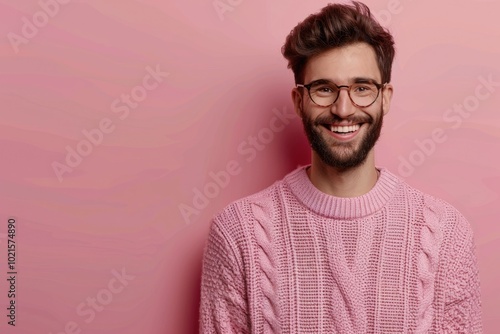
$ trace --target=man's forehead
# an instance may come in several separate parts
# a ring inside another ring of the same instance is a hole
[[[328,50],[309,59],[305,67],[304,78],[307,81],[312,81],[320,79],[326,79],[331,81],[354,82],[360,78],[364,78],[374,80],[380,83],[381,77],[380,69],[379,69],[375,52],[371,46],[365,43],[356,43],[345,46]]]

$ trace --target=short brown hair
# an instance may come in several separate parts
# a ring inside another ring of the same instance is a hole
[[[365,42],[373,47],[377,57],[378,66],[381,73],[382,83],[390,82],[392,63],[395,55],[394,40],[391,34],[377,22],[366,5],[360,2],[352,1],[352,5],[340,4],[330,4],[323,8],[319,13],[313,14],[300,23],[290,32],[282,49],[282,54],[288,61],[288,67],[294,72],[295,84],[303,83],[304,69],[309,59],[314,56],[331,49],[344,46],[358,42]]]

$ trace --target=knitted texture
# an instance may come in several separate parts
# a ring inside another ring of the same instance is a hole
[[[482,333],[479,282],[472,230],[465,218],[448,203],[419,192],[382,167],[377,184],[365,195],[353,198],[340,198],[321,193],[310,181],[303,166],[263,191],[232,203],[214,218],[204,253],[202,276],[200,314],[200,333],[315,333]]]

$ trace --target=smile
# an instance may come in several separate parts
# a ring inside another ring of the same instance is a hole
[[[323,126],[327,131],[330,136],[338,140],[343,141],[347,141],[353,139],[359,133],[361,126],[365,123],[357,123],[359,124],[345,125],[323,124]]]
[[[359,130],[360,126],[359,124],[354,124],[356,125],[344,126],[339,126],[331,125],[330,127],[330,131],[339,134],[343,134],[355,132],[358,130]]]

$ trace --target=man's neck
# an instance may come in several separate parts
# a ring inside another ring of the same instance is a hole
[[[370,191],[377,182],[379,172],[375,169],[373,151],[371,151],[362,165],[348,170],[338,170],[323,163],[317,155],[313,154],[311,166],[307,171],[309,178],[315,187],[324,193],[338,197],[355,197],[363,195]]]

